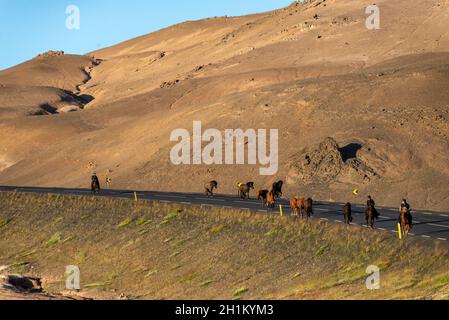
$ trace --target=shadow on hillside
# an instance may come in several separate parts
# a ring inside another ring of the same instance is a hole
[[[79,94],[78,99],[83,103],[81,104],[85,105],[91,102],[95,99],[92,95],[84,94],[80,95]]]
[[[347,160],[357,158],[357,153],[361,148],[362,150],[362,145],[357,143],[351,143],[344,147],[340,148],[340,152],[343,160],[345,163]]]

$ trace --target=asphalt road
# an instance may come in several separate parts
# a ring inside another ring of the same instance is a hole
[[[234,196],[230,195],[222,195],[218,194],[211,199],[202,194],[192,193],[173,193],[146,191],[137,191],[138,199],[153,200],[169,203],[176,203],[188,205],[197,205],[229,208],[233,208],[268,214],[279,215],[279,205],[283,205],[284,215],[290,215],[289,201],[285,200],[278,201],[276,209],[272,210],[263,209],[261,203],[255,199],[245,200],[240,200],[237,196],[237,191]],[[427,211],[412,211],[414,220],[414,225],[409,236],[433,239],[446,242],[449,241],[449,213],[443,213]],[[313,219],[318,219],[335,223],[344,223],[344,219],[342,211],[343,203],[316,202],[314,206],[314,214]],[[47,188],[21,187],[0,187],[0,191],[46,194],[57,194],[86,196],[91,195],[90,189],[82,189]],[[399,214],[399,208],[394,208],[376,207],[380,214],[380,219],[376,221],[374,228],[397,234],[397,221]],[[127,198],[134,198],[134,191],[124,190],[102,190],[99,196],[104,197]],[[353,204],[353,225],[360,225],[365,226],[365,206]]]

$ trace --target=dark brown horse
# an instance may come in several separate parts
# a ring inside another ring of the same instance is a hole
[[[344,216],[345,220],[345,224],[350,225],[350,224],[353,220],[352,215],[352,206],[350,202],[346,203],[343,209]]]
[[[93,195],[98,194],[99,194],[100,190],[100,185],[98,177],[97,177],[95,173],[92,177],[91,182],[91,191]]]
[[[367,226],[372,228],[373,230],[374,228],[374,223],[377,218],[378,218],[378,214],[375,208],[371,205],[369,205],[366,210],[366,220]]]
[[[284,182],[282,180],[275,182],[272,186],[272,190],[276,198],[279,198],[283,196],[282,189]]]
[[[308,219],[313,215],[313,200],[310,198],[308,198],[304,203],[304,212],[306,216],[307,220]]]
[[[262,200],[262,207],[264,208],[267,204],[267,200],[269,191],[267,190],[259,190],[257,194],[257,198],[258,200]]]
[[[211,196],[212,198],[214,194],[213,193],[214,189],[217,189],[218,187],[218,182],[214,180],[205,184],[204,189],[205,187],[205,192],[206,196]]]
[[[249,182],[245,184],[241,183],[238,184],[239,196],[242,199],[249,199],[250,197],[250,193],[251,189],[254,189],[254,182]]]

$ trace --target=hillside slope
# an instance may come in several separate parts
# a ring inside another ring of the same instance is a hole
[[[83,197],[44,196],[0,193],[0,273],[19,274],[42,278],[42,287],[46,292],[95,298],[164,299],[443,299],[449,298],[448,250],[441,243],[410,238],[400,244],[392,233],[313,221],[306,223],[286,217],[253,214],[225,209],[191,207],[125,200]],[[65,266],[74,265],[80,267],[81,289],[79,294],[65,291]],[[380,290],[368,290],[366,286],[367,268],[373,264],[380,269]]]
[[[260,190],[279,178],[286,181],[286,195],[306,194],[318,199],[361,202],[369,192],[379,204],[396,206],[402,197],[407,197],[415,208],[449,211],[447,188],[449,181],[449,107],[449,35],[448,31],[449,1],[377,1],[381,11],[381,30],[367,30],[365,8],[372,2],[359,0],[325,0],[293,5],[276,11],[240,17],[225,17],[183,23],[89,54],[88,61],[78,58],[70,63],[69,77],[41,83],[53,89],[42,88],[42,100],[31,104],[38,105],[50,100],[66,100],[58,90],[79,86],[77,96],[89,97],[82,104],[83,111],[32,118],[24,113],[2,117],[15,105],[26,104],[12,101],[28,95],[0,90],[0,184],[85,187],[92,172],[96,171],[102,180],[109,174],[116,188],[201,191],[204,181],[215,179],[220,181],[220,192],[233,193],[237,181],[254,181]],[[259,176],[258,167],[244,165],[234,166],[175,166],[168,160],[173,143],[168,140],[173,129],[191,129],[194,120],[201,120],[204,128],[279,128],[279,172],[273,177]],[[19,69],[0,72],[0,84],[13,85],[21,78]],[[31,79],[40,79],[46,72],[31,61],[26,69]],[[100,61],[90,68],[88,82],[79,65]],[[49,57],[47,63],[57,68],[62,57]],[[303,164],[310,154],[315,155],[313,166]],[[360,189],[360,196],[352,199],[351,190]],[[29,89],[30,101],[36,91]],[[326,143],[332,138],[336,143]]]
[[[8,119],[27,116],[55,114],[61,112],[67,112],[76,111],[82,109],[86,103],[93,99],[87,95],[78,95],[79,91],[79,86],[87,82],[90,78],[90,72],[93,67],[100,63],[89,56],[71,55],[66,55],[62,52],[56,51],[50,51],[36,57],[31,60],[19,65],[0,72],[0,119],[4,118]]]

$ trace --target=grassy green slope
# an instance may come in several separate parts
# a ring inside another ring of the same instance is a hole
[[[230,210],[181,206],[142,201],[137,204],[128,200],[85,197],[44,196],[0,193],[0,265],[11,266],[8,272],[41,276],[44,280],[44,288],[49,292],[64,292],[64,273],[66,265],[78,265],[81,270],[82,293],[98,298],[113,298],[123,294],[129,298],[150,299],[377,299],[425,298],[442,299],[449,297],[449,250],[436,242],[422,242],[410,238],[400,244],[393,234],[315,221],[304,223],[285,217],[259,215]],[[373,291],[365,289],[366,269],[370,264],[381,267],[381,289]]]

